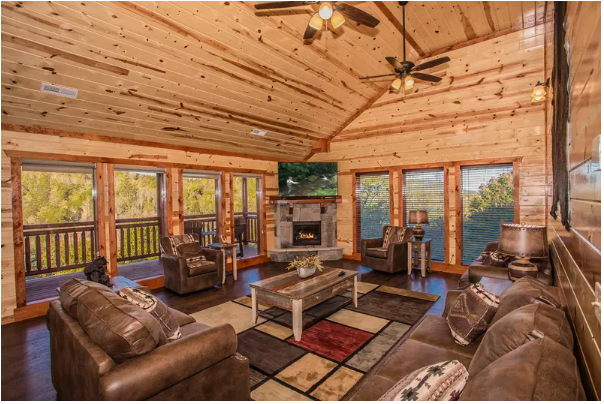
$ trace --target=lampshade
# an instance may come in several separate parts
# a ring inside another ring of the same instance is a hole
[[[546,227],[544,226],[506,223],[502,223],[498,248],[497,252],[517,257],[532,258],[544,258],[548,256],[548,247]]]
[[[336,11],[334,11],[332,16],[331,18],[331,22],[333,29],[337,29],[338,28],[345,23],[345,20],[343,16],[340,12]]]
[[[402,81],[399,77],[392,82],[390,89],[390,91],[398,91],[400,88],[402,84]]]
[[[409,218],[408,222],[411,224],[425,224],[429,223],[428,214],[429,213],[425,210],[414,210],[409,212]]]
[[[317,30],[321,30],[321,29],[323,25],[323,20],[319,14],[320,13],[315,13],[312,17],[308,25]]]
[[[327,2],[322,2],[319,7],[319,11],[320,17],[326,20],[330,18],[331,18],[333,11],[333,7],[331,3]]]
[[[405,77],[404,82],[404,86],[405,90],[409,90],[409,89],[413,88],[414,84],[414,80],[412,76],[409,75]]]

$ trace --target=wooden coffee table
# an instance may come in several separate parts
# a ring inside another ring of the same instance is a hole
[[[318,272],[311,277],[303,279],[299,278],[295,270],[267,279],[250,284],[252,300],[252,319],[255,325],[258,318],[258,302],[270,306],[275,306],[292,312],[294,338],[298,342],[302,336],[302,316],[304,311],[334,296],[347,290],[351,290],[353,304],[357,308],[357,271],[353,271],[334,268],[324,268],[322,272]]]

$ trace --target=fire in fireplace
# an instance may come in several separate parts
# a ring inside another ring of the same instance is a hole
[[[293,222],[293,245],[296,246],[317,245],[321,245],[321,221],[313,221],[311,222]]]

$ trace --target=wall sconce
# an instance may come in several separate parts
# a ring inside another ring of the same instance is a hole
[[[547,90],[549,86],[550,79],[549,78],[544,82],[537,82],[531,96],[531,103],[535,103],[543,101],[547,98]]]

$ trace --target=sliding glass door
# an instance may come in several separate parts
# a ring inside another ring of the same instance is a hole
[[[376,238],[381,238],[383,226],[390,225],[390,179],[389,172],[380,172],[376,173],[357,173],[355,186],[356,206],[355,205],[356,213],[356,244],[357,252],[360,252],[361,239]]]
[[[432,238],[432,259],[436,261],[445,261],[445,217],[444,200],[445,196],[444,183],[444,171],[441,167],[436,169],[408,170],[403,170],[403,180],[402,195],[404,219],[404,226],[415,226],[408,224],[409,212],[413,210],[425,210],[428,212],[429,224],[421,226],[425,229],[425,238]]]
[[[461,166],[461,193],[462,215],[462,263],[466,265],[471,263],[484,249],[488,242],[498,241],[501,222],[514,223],[514,199],[513,164],[502,164],[500,165],[468,166]]]
[[[233,198],[234,218],[233,229],[235,241],[238,245],[238,255],[241,257],[249,257],[259,255],[260,238],[261,234],[259,224],[258,208],[260,205],[261,186],[262,182],[260,176],[243,174],[233,174]]]

